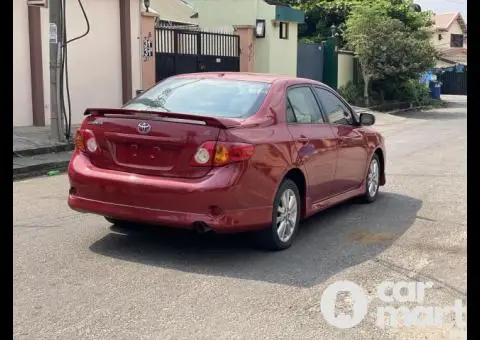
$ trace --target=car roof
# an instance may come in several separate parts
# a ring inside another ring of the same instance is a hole
[[[309,79],[293,77],[291,76],[280,75],[261,73],[237,72],[204,72],[202,73],[194,73],[184,74],[173,76],[176,78],[197,78],[212,79],[219,78],[232,80],[247,81],[252,81],[268,83],[272,84],[277,81],[285,81],[293,83],[302,83],[321,84],[320,82]]]

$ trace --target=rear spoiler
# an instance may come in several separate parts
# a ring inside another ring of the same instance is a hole
[[[188,121],[203,123],[209,126],[221,128],[233,128],[241,125],[241,123],[237,120],[226,118],[217,118],[205,116],[167,112],[159,112],[147,110],[112,109],[100,108],[87,108],[84,114],[86,116],[124,115],[134,118],[140,118],[135,116],[139,114],[143,114],[142,118],[148,118],[149,115],[168,120],[174,120],[178,122],[188,123]]]

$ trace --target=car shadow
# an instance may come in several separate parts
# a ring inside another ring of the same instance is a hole
[[[309,287],[322,282],[345,269],[374,258],[388,248],[414,223],[417,214],[423,202],[411,197],[393,193],[381,193],[374,204],[357,204],[353,201],[342,204],[322,212],[303,222],[297,238],[291,248],[280,252],[263,251],[257,248],[249,234],[226,235],[205,234],[200,236],[192,232],[154,227],[144,227],[124,229],[112,225],[110,233],[90,246],[90,250],[101,255],[151,266],[209,275],[230,277],[303,287]]]

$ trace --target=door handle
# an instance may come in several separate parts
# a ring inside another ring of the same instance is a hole
[[[309,142],[310,141],[308,137],[307,139],[307,137],[302,135],[302,137],[301,135],[298,139],[298,141],[301,143],[305,144]]]

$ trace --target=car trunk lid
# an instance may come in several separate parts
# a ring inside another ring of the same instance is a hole
[[[98,146],[98,152],[90,154],[91,161],[97,167],[134,173],[166,177],[199,178],[207,175],[212,167],[197,167],[192,165],[192,160],[200,145],[208,141],[217,141],[220,130],[240,126],[240,121],[233,119],[219,118],[167,112],[158,112],[122,109],[87,109],[85,113],[88,117],[85,121],[84,128],[92,131]]]

